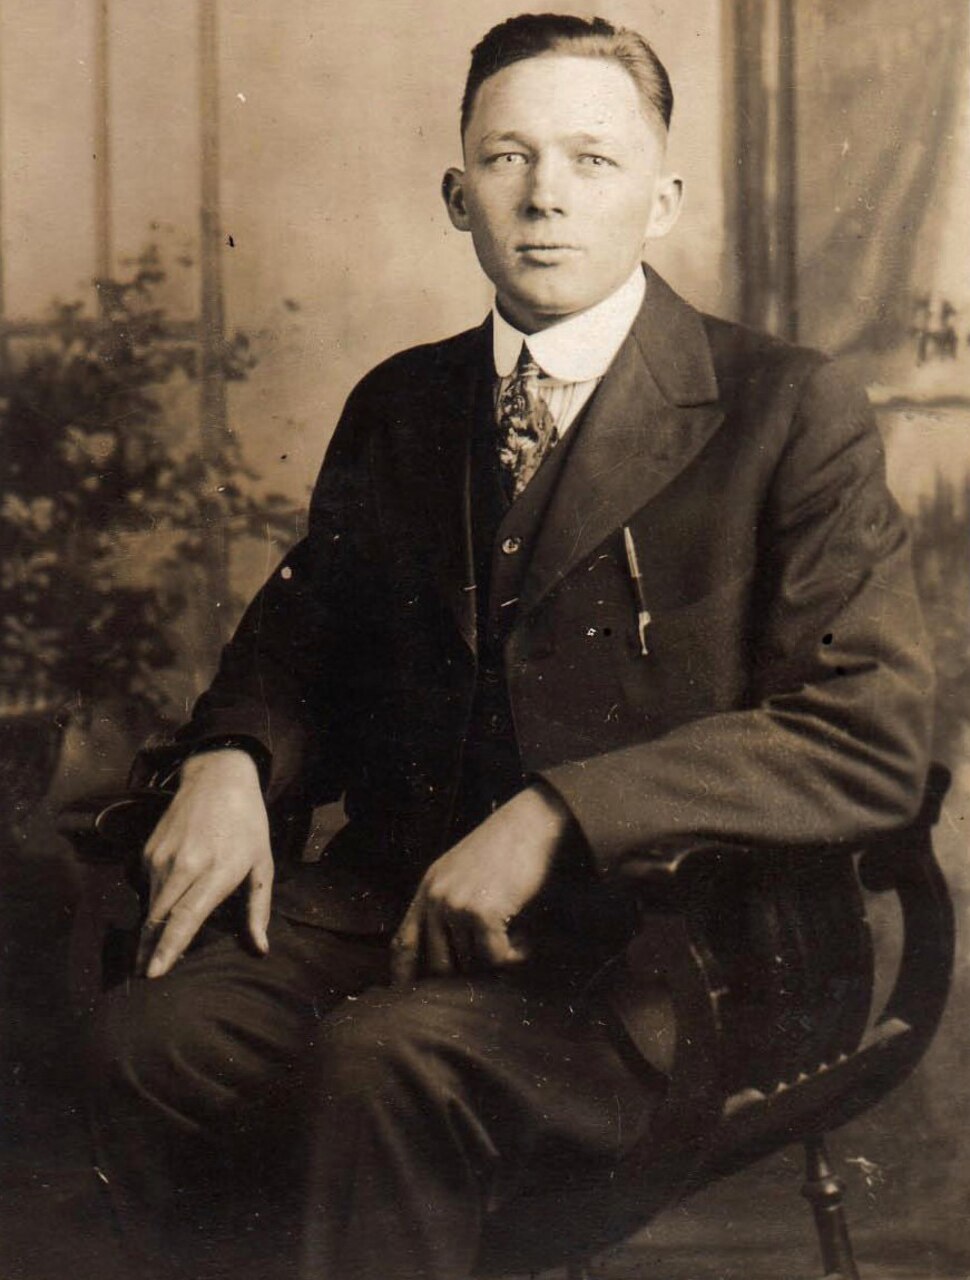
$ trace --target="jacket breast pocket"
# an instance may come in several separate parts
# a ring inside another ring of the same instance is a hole
[[[615,654],[620,683],[631,709],[648,716],[655,729],[663,731],[690,720],[743,706],[748,686],[753,639],[751,617],[751,574],[745,574],[731,580],[680,608],[650,610],[650,623],[645,629],[646,655],[642,651],[635,618],[631,618]]]

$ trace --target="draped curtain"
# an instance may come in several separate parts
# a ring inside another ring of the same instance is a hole
[[[968,0],[860,0],[815,0],[795,5],[798,240],[798,305],[801,335],[808,341],[842,353],[868,354],[866,381],[898,379],[912,360],[885,365],[885,357],[914,352],[913,329],[926,318],[920,309],[948,304],[970,315],[970,258],[952,232],[954,220],[962,224],[961,240],[970,232],[970,195],[968,191]],[[970,364],[963,357],[966,390],[970,393]]]

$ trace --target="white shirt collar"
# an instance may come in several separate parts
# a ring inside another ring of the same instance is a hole
[[[629,332],[644,299],[646,284],[642,267],[638,264],[631,276],[613,293],[596,305],[534,334],[527,336],[510,324],[493,304],[493,353],[496,372],[500,378],[510,376],[517,362],[524,341],[537,364],[547,376],[562,382],[583,382],[603,376]]]

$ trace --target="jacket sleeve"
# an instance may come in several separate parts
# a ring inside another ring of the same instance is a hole
[[[370,508],[369,449],[360,388],[351,396],[336,429],[312,497],[307,536],[289,552],[251,602],[223,653],[214,680],[195,705],[190,721],[178,732],[170,753],[175,764],[203,744],[225,738],[255,743],[255,757],[266,765],[265,792],[270,801],[314,771],[314,799],[337,798],[344,788],[345,753],[339,749],[340,727],[355,664],[378,661],[368,620],[381,593],[376,577],[382,559],[363,543],[374,536],[375,520]],[[361,564],[373,566],[366,578],[354,569]]]
[[[928,763],[933,681],[912,571],[905,523],[886,486],[882,446],[866,396],[847,383],[836,365],[825,363],[807,379],[761,513],[764,535],[758,573],[764,589],[753,623],[757,639],[747,706],[684,724],[661,737],[545,769],[540,776],[564,799],[585,835],[595,864],[603,873],[632,875],[665,846],[699,838],[759,845],[839,842],[889,828],[911,817],[918,806]]]

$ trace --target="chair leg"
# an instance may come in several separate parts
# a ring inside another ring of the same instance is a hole
[[[823,1136],[816,1136],[805,1141],[806,1179],[801,1194],[809,1201],[814,1217],[819,1239],[826,1280],[860,1280],[851,1245],[843,1205],[844,1182],[833,1172]]]

